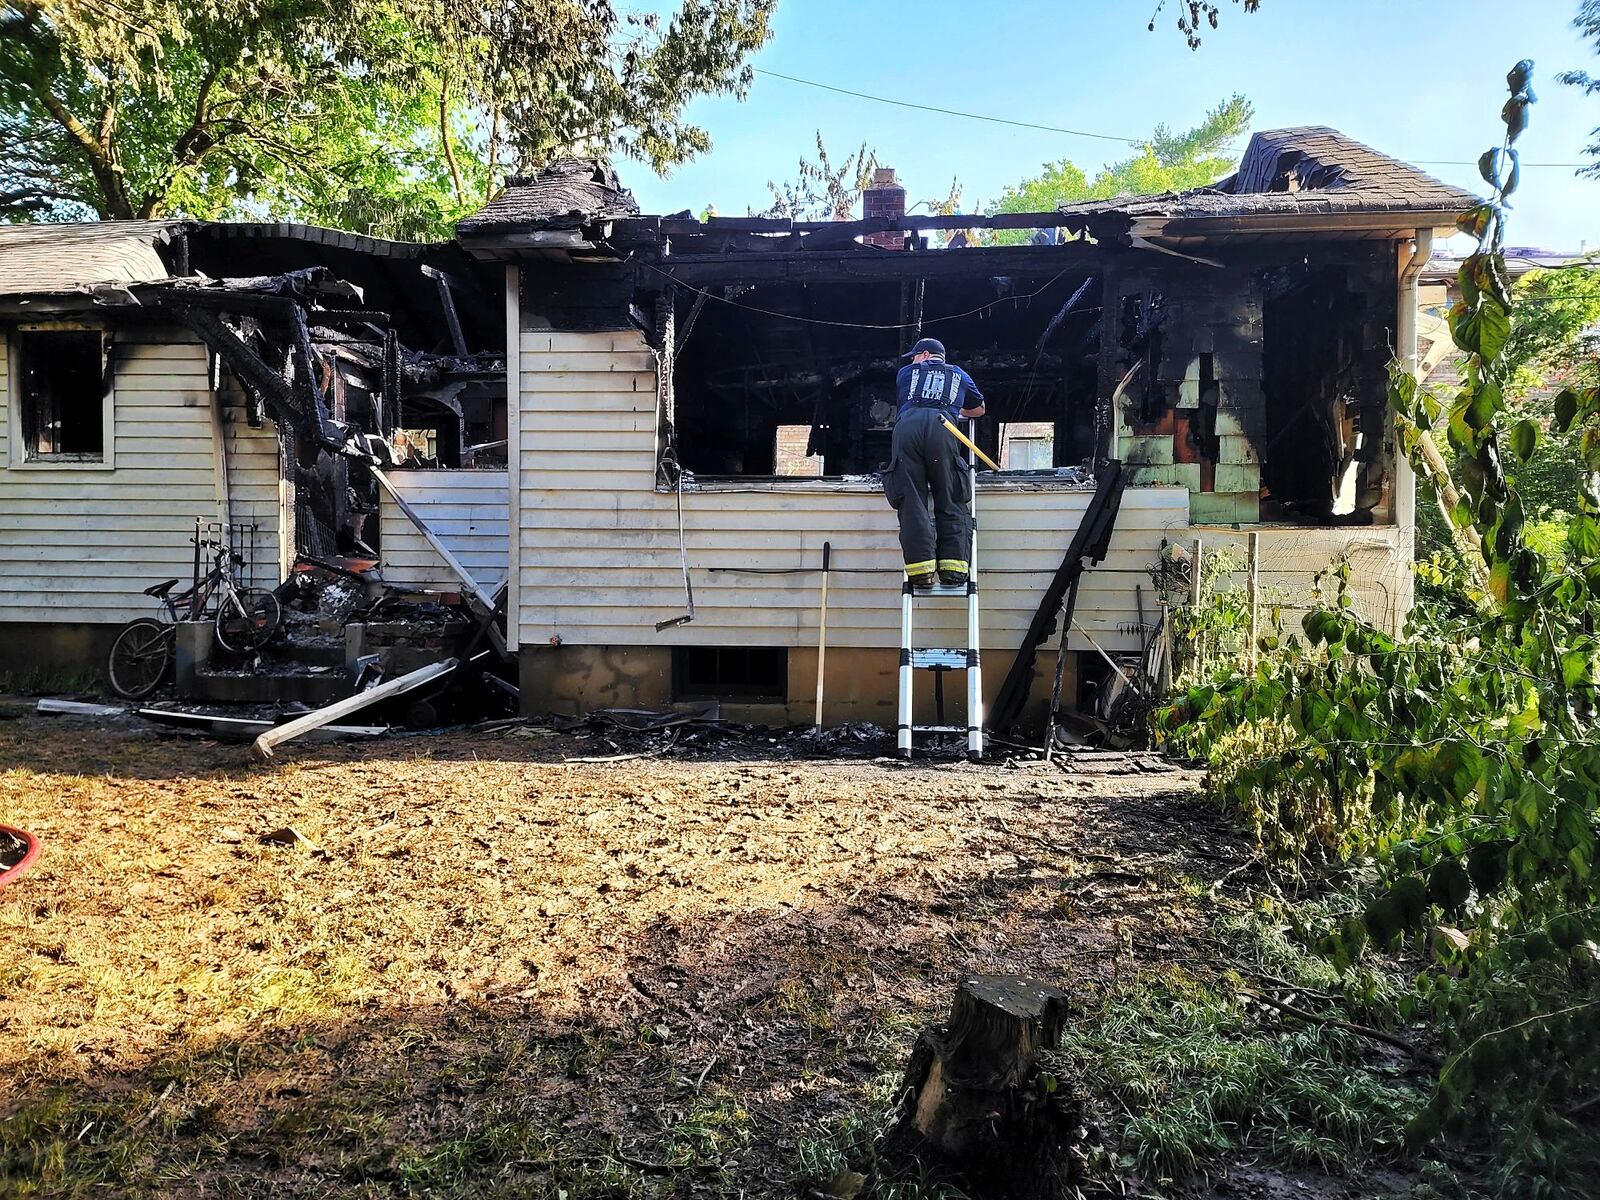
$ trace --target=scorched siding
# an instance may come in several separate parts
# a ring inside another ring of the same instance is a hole
[[[165,341],[116,333],[113,388],[114,468],[106,469],[13,468],[8,443],[12,397],[8,341],[0,337],[0,391],[9,409],[0,427],[0,622],[113,623],[152,613],[154,602],[140,593],[150,584],[174,577],[187,581],[192,573],[194,518],[218,520],[227,493],[236,509],[234,520],[260,520],[269,527],[259,549],[274,558],[273,575],[279,551],[275,507],[254,499],[266,487],[276,496],[277,450],[271,427],[251,431],[241,420],[228,423],[226,436],[244,451],[227,481],[217,471],[219,437],[204,348],[197,343]]]
[[[675,495],[656,490],[657,391],[653,357],[637,332],[577,333],[521,331],[517,482],[518,642],[526,647],[553,641],[589,645],[815,645],[822,543],[833,544],[828,640],[835,646],[891,647],[899,643],[899,553],[892,514],[879,491],[703,490],[684,493],[684,523],[696,604],[696,621],[657,633],[655,623],[684,611]],[[981,487],[978,499],[986,648],[1014,650],[1090,499],[1088,492],[1010,490],[1000,484]],[[1137,640],[1117,630],[1137,620],[1136,583],[1151,597],[1148,573],[1163,538],[1187,536],[1187,492],[1154,486],[1127,492],[1108,559],[1084,578],[1077,620],[1106,649],[1133,648]],[[962,606],[936,603],[922,628],[929,644],[962,641]]]

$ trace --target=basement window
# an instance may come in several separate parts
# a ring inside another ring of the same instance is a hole
[[[15,332],[11,341],[15,371],[16,424],[21,452],[13,462],[109,465],[109,433],[111,402],[105,339],[101,330],[24,328]]]
[[[787,696],[787,649],[780,647],[709,647],[692,646],[674,648],[674,696],[680,700],[751,700],[784,701]]]

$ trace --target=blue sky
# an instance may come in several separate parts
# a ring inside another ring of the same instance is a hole
[[[1225,2],[1222,27],[1191,53],[1173,26],[1177,11],[1170,0],[1153,34],[1145,29],[1156,0],[992,0],[987,5],[930,0],[914,5],[838,0],[779,0],[774,37],[755,59],[754,66],[869,93],[955,109],[1135,138],[1147,136],[1158,122],[1185,129],[1231,92],[1243,92],[1256,107],[1255,129],[1304,124],[1329,124],[1387,153],[1410,160],[1472,160],[1498,136],[1505,71],[1520,57],[1535,59],[1539,100],[1519,148],[1529,161],[1575,163],[1600,119],[1600,100],[1554,82],[1556,72],[1578,67],[1600,74],[1600,63],[1570,24],[1579,0],[1458,0],[1428,5],[1391,0],[1266,0],[1253,16]],[[727,216],[769,204],[766,182],[790,178],[820,130],[831,152],[843,155],[866,142],[884,164],[896,167],[912,201],[945,196],[953,175],[962,182],[969,211],[1053,159],[1069,158],[1088,171],[1129,153],[1122,144],[893,108],[758,74],[747,100],[707,99],[694,102],[687,115],[711,133],[713,150],[661,180],[646,165],[624,161],[618,167],[648,213],[715,206]],[[1563,167],[1526,169],[1509,232],[1512,243],[1570,250],[1600,247],[1600,181],[1579,180]],[[1429,165],[1426,170],[1462,187],[1478,185],[1474,167]]]

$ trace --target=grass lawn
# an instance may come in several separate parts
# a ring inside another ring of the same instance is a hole
[[[829,1132],[882,1108],[918,1028],[941,1019],[964,973],[1025,972],[1062,984],[1090,1007],[1131,974],[1208,962],[1209,885],[1249,851],[1199,800],[1190,774],[789,759],[779,744],[768,755],[567,764],[595,743],[531,729],[296,749],[269,767],[250,766],[244,747],[162,736],[138,727],[29,719],[0,722],[0,819],[41,836],[41,861],[0,897],[0,1191],[13,1195],[546,1196],[701,1194],[792,1197],[830,1168]],[[280,845],[262,838],[292,824],[310,843]]]

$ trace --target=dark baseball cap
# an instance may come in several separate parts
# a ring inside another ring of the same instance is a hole
[[[919,354],[926,352],[944,359],[946,351],[943,343],[937,339],[931,338],[923,338],[916,342],[912,349],[901,356],[903,358],[912,358]]]

